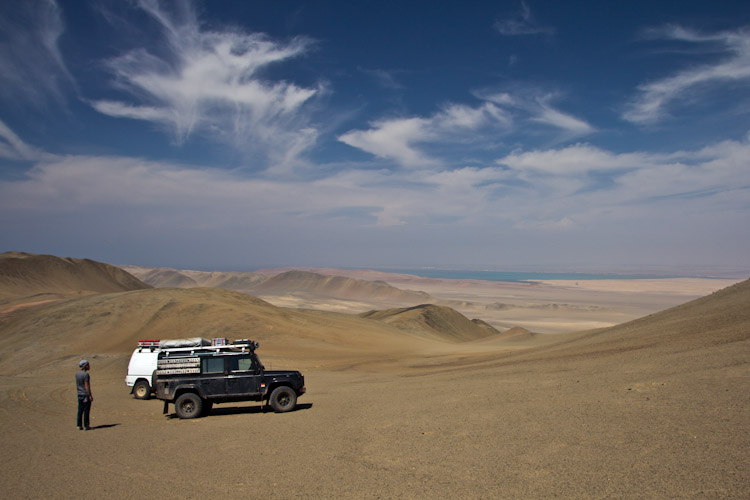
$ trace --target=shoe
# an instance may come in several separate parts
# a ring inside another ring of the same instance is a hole
[[[77,426],[78,431],[79,430],[83,430],[83,427],[79,426]]]
[[[92,430],[92,428],[90,427],[85,427],[85,430],[88,431],[88,430]]]

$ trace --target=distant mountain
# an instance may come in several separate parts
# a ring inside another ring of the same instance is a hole
[[[268,295],[285,295],[299,293],[304,293],[353,300],[396,301],[413,303],[429,301],[430,296],[423,292],[402,290],[382,281],[369,281],[336,276],[324,275],[311,272],[295,270],[281,273],[255,285],[249,290],[254,294],[261,296]]]
[[[447,307],[428,304],[422,304],[414,307],[376,311],[370,311],[359,315],[364,318],[380,321],[400,329],[416,333],[427,333],[437,338],[457,342],[476,340],[501,333],[492,326],[480,320],[470,320],[453,309]]]
[[[169,268],[155,268],[135,266],[122,266],[122,268],[155,288],[183,288],[206,287],[242,291],[248,291],[254,286],[268,278],[268,276],[250,272],[212,272],[185,270],[180,270]]]
[[[102,293],[118,292],[151,288],[150,286],[128,273],[117,267],[87,259],[64,258],[48,255],[41,255],[19,252],[8,252],[0,254],[0,298],[24,297],[41,294]]]
[[[143,273],[127,270],[146,283],[156,288],[191,288],[200,286],[194,279],[187,276],[179,271],[171,269],[154,269]]]

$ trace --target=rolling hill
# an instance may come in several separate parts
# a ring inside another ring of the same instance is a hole
[[[429,295],[423,292],[407,291],[394,287],[382,281],[370,281],[348,278],[340,276],[333,276],[304,271],[289,271],[274,276],[256,285],[251,289],[252,293],[259,295],[281,295],[301,293],[355,300],[359,299],[379,301],[397,301],[411,303],[429,300]]]
[[[0,337],[15,348],[0,352],[0,373],[20,373],[80,353],[120,354],[130,352],[140,338],[155,339],[197,337],[251,338],[262,343],[264,356],[283,357],[303,366],[311,364],[349,364],[363,358],[396,358],[405,354],[438,349],[448,341],[456,342],[460,340],[447,334],[437,335],[441,325],[434,323],[429,330],[421,330],[415,323],[408,332],[382,322],[347,314],[279,308],[255,297],[239,292],[209,288],[171,289],[146,289],[115,293],[96,294],[39,304],[0,315]]]
[[[0,254],[0,299],[6,299],[30,296],[40,294],[105,293],[146,289],[151,287],[119,268],[106,264],[87,259],[64,258],[48,255],[40,255],[18,252],[7,252]]]
[[[414,304],[426,302],[432,298],[424,292],[402,290],[382,281],[371,281],[335,275],[326,275],[308,271],[291,270],[274,274],[266,274],[247,272],[208,272],[132,266],[124,266],[123,268],[146,283],[157,288],[172,287],[186,288],[199,287],[209,287],[240,291],[261,297],[296,296],[331,298],[354,301],[361,300],[376,302],[390,302]]]
[[[499,334],[495,328],[480,320],[470,320],[450,307],[427,304],[423,304],[414,307],[376,311],[372,311],[360,314],[360,317],[380,321],[394,327],[420,335],[428,334],[436,338],[457,342],[471,341]]]
[[[249,272],[231,272],[180,270],[169,268],[155,268],[136,266],[122,266],[123,269],[155,288],[167,288],[171,287],[182,288],[207,287],[241,291],[248,291],[255,285],[267,279],[267,275]]]

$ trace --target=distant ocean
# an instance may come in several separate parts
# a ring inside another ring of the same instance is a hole
[[[509,282],[525,282],[549,280],[595,280],[618,279],[628,280],[635,279],[654,279],[677,278],[683,276],[666,275],[607,274],[567,273],[523,272],[455,270],[429,269],[385,269],[379,268],[378,271],[415,275],[420,277],[448,279],[479,280]]]

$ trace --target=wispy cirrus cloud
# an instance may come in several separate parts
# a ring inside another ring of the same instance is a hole
[[[750,218],[750,204],[747,197],[750,187],[750,172],[747,168],[747,158],[750,153],[750,142],[725,141],[701,149],[658,154],[643,152],[616,153],[587,144],[578,144],[564,148],[533,151],[518,151],[498,160],[498,164],[510,169],[514,173],[511,177],[522,179],[530,189],[545,198],[541,203],[539,211],[579,220],[619,210],[628,211],[670,207],[688,210],[690,206],[697,213],[721,213],[730,207],[739,217]]]
[[[597,130],[586,121],[554,108],[550,103],[552,96],[547,96],[537,99],[538,109],[529,120],[545,124],[560,129],[566,134],[567,138],[571,138],[589,135]]]
[[[512,110],[517,116],[517,121],[545,125],[561,131],[558,140],[565,141],[577,138],[597,132],[596,128],[585,120],[564,111],[553,105],[554,102],[560,100],[561,96],[559,92],[545,92],[534,88],[522,90],[517,88],[515,92],[496,92],[484,90],[476,92],[477,97],[494,103],[508,110]]]
[[[362,73],[367,75],[374,79],[381,87],[392,90],[400,90],[406,88],[396,79],[395,72],[382,69],[374,69],[358,68]]]
[[[428,144],[459,142],[466,139],[472,133],[484,127],[506,127],[511,121],[510,115],[492,103],[486,102],[477,107],[455,104],[448,105],[441,111],[429,117],[417,117],[386,119],[374,122],[369,130],[353,130],[345,133],[338,137],[339,141],[382,158],[393,160],[406,167],[440,167],[444,162],[425,151]]]
[[[322,86],[310,88],[282,80],[273,81],[259,74],[265,69],[302,56],[308,52],[313,42],[305,38],[295,38],[287,42],[275,41],[262,34],[228,30],[204,30],[192,9],[186,9],[174,14],[156,0],[143,0],[138,5],[149,14],[159,28],[164,42],[159,50],[135,49],[109,61],[107,66],[115,77],[115,86],[128,95],[128,100],[94,100],[90,103],[97,111],[115,117],[149,121],[168,128],[178,144],[186,141],[193,134],[198,133],[230,143],[239,148],[263,152],[269,156],[272,164],[283,166],[294,159],[289,158],[287,144],[296,144],[298,153],[314,142],[314,130],[303,107],[323,90]]]
[[[708,89],[719,88],[733,82],[750,82],[750,30],[744,29],[709,34],[705,34],[678,26],[670,26],[662,28],[649,30],[646,35],[650,39],[677,41],[713,49],[722,55],[721,59],[713,63],[698,65],[682,70],[670,76],[640,85],[637,94],[627,106],[622,116],[625,120],[639,124],[647,124],[657,122],[667,115],[669,107],[684,98],[689,91],[704,92]]]
[[[51,103],[64,104],[64,89],[76,86],[74,80],[67,68],[59,47],[59,40],[65,30],[61,9],[54,0],[30,0],[23,2],[3,2],[0,8],[0,93],[8,103],[15,104],[19,102],[41,109]]]
[[[504,19],[497,20],[494,24],[495,29],[500,33],[507,36],[534,35],[540,34],[547,35],[551,35],[555,33],[555,28],[542,25],[535,20],[529,7],[525,0],[522,0],[519,11],[512,16]]]
[[[450,104],[431,116],[387,119],[372,122],[370,129],[349,131],[337,137],[339,141],[384,159],[392,160],[405,167],[416,168],[430,167],[439,168],[447,165],[448,160],[439,158],[438,154],[431,154],[432,150],[444,150],[445,146],[454,143],[472,142],[479,148],[492,145],[490,138],[494,138],[531,127],[543,126],[557,130],[555,139],[558,143],[596,133],[597,129],[586,121],[554,107],[552,103],[560,96],[555,93],[535,95],[528,91],[513,94],[506,92],[476,91],[475,96],[484,102],[477,106]]]
[[[34,147],[27,144],[12,130],[0,119],[0,158],[15,160],[38,160],[46,155]]]

